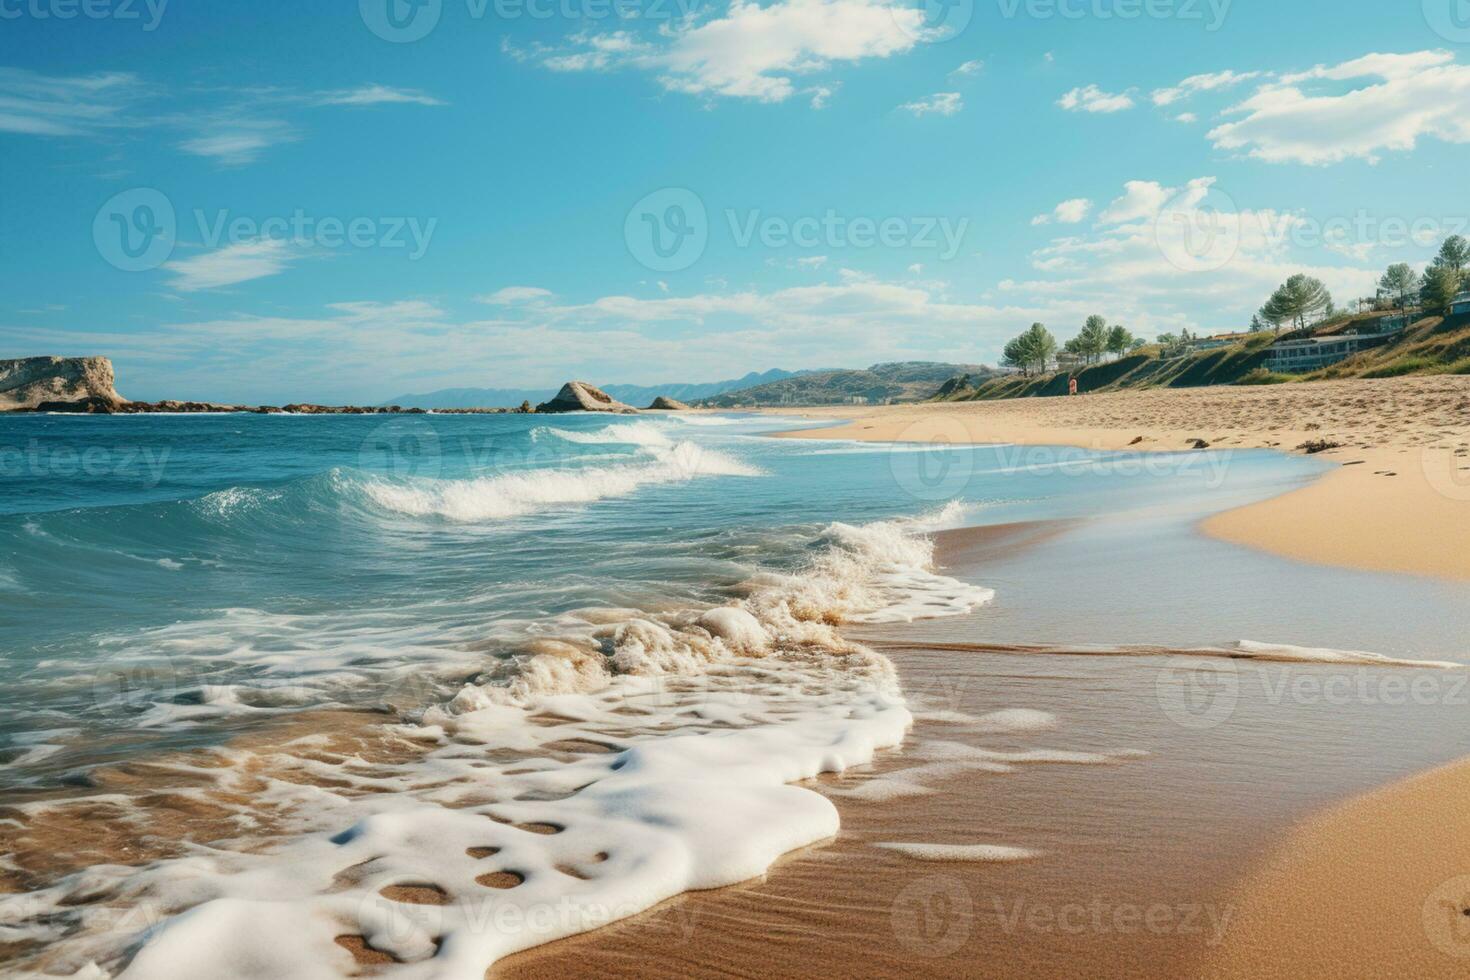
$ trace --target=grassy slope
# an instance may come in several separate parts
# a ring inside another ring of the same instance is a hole
[[[1092,366],[1076,372],[1080,392],[1156,387],[1188,387],[1225,384],[1294,382],[1347,377],[1383,377],[1417,373],[1470,373],[1470,314],[1451,318],[1430,317],[1417,321],[1392,343],[1367,351],[1325,369],[1305,375],[1271,374],[1265,370],[1266,348],[1276,338],[1268,333],[1253,337],[1239,345],[1168,360],[1161,359],[1159,348],[1150,346],[1112,362]],[[1065,372],[1035,377],[1005,376],[988,381],[972,391],[958,393],[947,400],[967,400],[1066,395],[1068,376]],[[1317,332],[1336,332],[1354,317],[1319,328]]]

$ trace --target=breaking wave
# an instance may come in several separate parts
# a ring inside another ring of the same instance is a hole
[[[417,517],[432,516],[459,522],[503,520],[563,506],[582,505],[629,495],[647,486],[679,483],[712,476],[761,477],[766,473],[723,453],[684,441],[667,448],[650,443],[646,445],[652,458],[647,462],[533,470],[462,479],[429,480],[405,483],[379,479],[366,482],[364,490],[372,501],[386,510]],[[580,437],[602,434],[578,433]]]

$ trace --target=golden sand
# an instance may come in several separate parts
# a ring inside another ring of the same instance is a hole
[[[1348,567],[1470,580],[1470,375],[1094,393],[1081,396],[895,406],[804,409],[803,415],[840,421],[836,428],[787,434],[795,438],[841,438],[865,441],[929,441],[1072,445],[1101,450],[1174,451],[1192,448],[1200,439],[1214,449],[1269,448],[1301,453],[1310,442],[1338,444],[1318,456],[1344,465],[1310,487],[1206,520],[1202,528],[1213,536],[1299,560]]]

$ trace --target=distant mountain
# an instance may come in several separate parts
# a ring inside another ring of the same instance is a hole
[[[707,407],[726,408],[753,406],[814,405],[920,401],[934,396],[946,382],[957,376],[968,374],[976,384],[1000,373],[985,365],[932,362],[896,362],[875,365],[864,370],[836,370],[809,372],[746,388],[730,390],[703,400]]]
[[[677,383],[647,386],[624,384],[599,384],[602,389],[618,400],[642,408],[660,394],[686,403],[707,399],[738,388],[749,388],[793,377],[803,373],[774,369],[764,372],[752,372],[741,378],[707,383]],[[419,394],[404,394],[388,400],[381,404],[431,409],[485,407],[515,407],[526,401],[536,404],[549,401],[559,389],[553,387],[544,389],[450,388]],[[589,383],[598,384],[597,379],[588,377]]]

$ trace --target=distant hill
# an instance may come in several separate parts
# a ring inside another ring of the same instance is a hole
[[[772,369],[764,372],[752,372],[741,378],[708,383],[673,383],[661,385],[601,384],[601,388],[617,400],[642,408],[659,395],[691,403],[739,388],[748,388],[797,376],[800,372]],[[405,394],[386,400],[382,404],[431,409],[485,407],[515,407],[526,401],[536,404],[548,401],[557,393],[557,387],[542,389],[484,388],[448,388],[420,394]],[[595,384],[596,378],[585,379]]]
[[[731,390],[703,400],[706,407],[727,408],[750,406],[811,405],[842,404],[860,400],[870,403],[920,401],[933,397],[948,380],[967,373],[976,382],[987,380],[999,372],[985,365],[932,362],[896,362],[874,365],[866,369],[814,371],[750,387]]]

